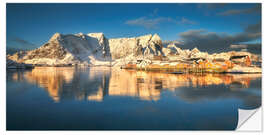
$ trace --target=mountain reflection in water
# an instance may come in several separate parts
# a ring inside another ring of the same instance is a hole
[[[31,70],[7,70],[7,129],[10,130],[71,130],[102,130],[106,129],[111,130],[136,130],[140,129],[155,130],[233,130],[237,127],[238,109],[253,109],[261,106],[261,74],[205,74],[201,75],[189,74],[174,74],[117,69],[113,68],[99,67],[82,68],[68,67],[39,67]]]
[[[244,95],[246,94],[238,94],[243,90],[250,87],[251,81],[261,78],[261,74],[206,74],[202,75],[188,74],[171,74],[155,72],[150,72],[129,70],[125,70],[102,67],[81,68],[69,67],[39,67],[23,73],[15,72],[12,76],[13,81],[25,80],[29,83],[36,84],[46,90],[51,98],[56,102],[67,99],[102,101],[105,96],[126,96],[135,97],[144,100],[151,100],[158,101],[161,97],[161,92],[167,90],[173,92],[182,99],[188,102],[192,102],[207,98],[214,99],[223,96],[228,97],[232,97],[240,95],[244,98],[249,98]],[[257,99],[257,102],[252,104],[260,105],[260,96],[252,96],[250,98]],[[219,87],[224,87],[223,89],[219,89]]]

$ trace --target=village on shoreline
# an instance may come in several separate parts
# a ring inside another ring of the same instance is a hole
[[[261,73],[261,57],[262,56],[245,51],[233,51],[209,54],[206,52],[201,52],[199,49],[195,48],[191,50],[187,49],[182,49],[172,42],[165,46],[160,38],[157,34],[153,35],[150,34],[143,36],[131,38],[125,38],[107,39],[103,33],[73,34],[64,35],[56,32],[47,43],[36,49],[28,51],[21,51],[11,55],[7,55],[7,69],[22,69],[33,68],[38,66],[47,67],[56,67],[71,66],[82,67],[103,66],[114,67],[124,69],[142,70],[149,71],[156,71],[172,73]]]

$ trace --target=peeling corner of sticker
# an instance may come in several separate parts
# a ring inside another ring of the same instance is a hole
[[[238,109],[238,122],[237,126],[236,131],[260,131],[262,130],[261,125],[262,118],[260,117],[262,116],[261,113],[262,113],[261,110],[261,106],[260,108],[248,110],[240,109]]]

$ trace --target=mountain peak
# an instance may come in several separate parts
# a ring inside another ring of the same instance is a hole
[[[157,44],[161,46],[162,45],[162,41],[158,34],[154,34],[152,37],[151,41],[152,41]]]
[[[155,33],[152,38],[152,39],[157,40],[161,40],[160,36],[159,35]]]
[[[49,41],[53,41],[61,38],[62,35],[61,34],[57,32],[58,33],[56,33],[51,37]]]
[[[194,52],[192,53],[197,53],[201,51],[196,47],[190,51]]]

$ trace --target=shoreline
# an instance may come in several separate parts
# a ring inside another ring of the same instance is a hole
[[[262,74],[262,72],[256,72],[238,71],[233,72],[231,71],[213,72],[206,71],[200,72],[196,72],[197,69],[197,71],[208,70],[206,69],[200,69],[192,68],[188,69],[170,68],[154,69],[146,68],[126,68],[121,66],[121,67],[108,66],[104,65],[90,66],[80,66],[76,65],[68,66],[70,65],[62,66],[53,66],[43,65],[45,66],[41,66],[23,67],[11,67],[11,68],[6,67],[6,71],[11,70],[31,70],[37,68],[59,68],[63,67],[72,68],[85,68],[102,67],[111,68],[127,70],[137,71],[154,72],[172,74]]]

